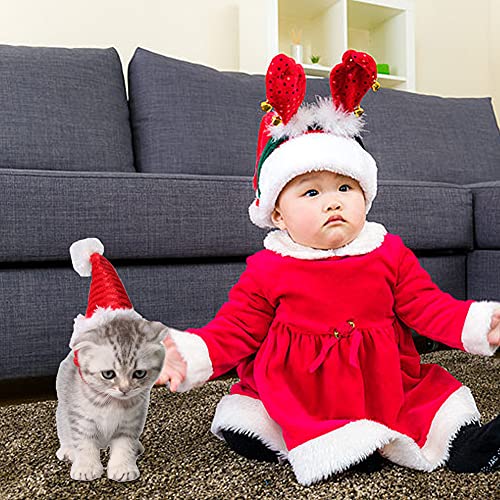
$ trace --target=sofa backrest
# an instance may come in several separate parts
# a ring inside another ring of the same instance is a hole
[[[134,171],[132,144],[127,102],[121,62],[115,49],[73,49],[0,45],[0,168],[78,171]]]
[[[388,89],[381,89],[378,93],[369,92],[362,103],[366,111],[366,125],[363,136],[365,146],[376,159],[379,170],[379,179],[394,180],[411,180],[445,182],[460,184],[467,184],[500,179],[500,137],[490,98],[445,98]]]
[[[130,62],[128,75],[131,118],[137,171],[153,173],[180,173],[252,176],[254,167],[257,133],[262,114],[259,103],[265,99],[264,76],[219,71],[200,65],[178,60],[138,48]],[[389,89],[382,89],[376,93],[370,91],[363,101],[366,125],[363,137],[365,145],[377,160],[380,179],[401,180],[425,180],[464,184],[500,178],[500,137],[489,98],[480,99],[468,98],[453,99],[422,95]],[[314,101],[316,95],[326,96],[330,94],[328,78],[307,79],[306,102]]]

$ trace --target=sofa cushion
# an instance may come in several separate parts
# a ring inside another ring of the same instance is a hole
[[[467,256],[467,290],[469,299],[480,300],[492,300],[496,301],[500,300],[500,280],[498,279],[500,267],[500,250],[475,250]]]
[[[128,72],[130,108],[137,170],[142,172],[159,173],[178,173],[253,176],[258,129],[263,114],[259,104],[266,99],[264,77],[234,72],[221,72],[211,68],[174,59],[138,48],[130,62]],[[315,94],[322,95],[328,92],[329,86],[327,79],[308,81],[306,100],[313,100]]]
[[[410,248],[421,250],[437,251],[442,250],[469,250],[473,248],[474,239],[472,194],[469,188],[451,184],[422,181],[380,181],[378,193],[371,210],[368,215],[368,219],[383,222],[388,231],[399,234]]]
[[[475,184],[469,186],[472,191],[474,200],[474,220],[475,228],[476,248],[485,249],[500,249],[500,180],[495,181]],[[497,180],[500,176],[500,162],[496,176]]]
[[[106,248],[106,254],[110,259],[219,258],[245,256],[261,249],[265,232],[249,222],[248,207],[253,198],[251,177],[172,174],[45,172],[0,169],[0,235],[0,262],[69,260],[68,247],[75,240],[91,236],[100,237]],[[410,248],[424,250],[444,249],[457,251],[472,248],[472,203],[470,190],[458,186],[417,182],[385,181],[380,184],[379,194],[368,219],[384,223],[388,230],[400,234]]]
[[[381,89],[378,93],[369,92],[363,100],[363,107],[366,111],[366,125],[363,137],[365,145],[377,161],[380,179],[401,180],[418,180],[448,182],[459,184],[474,183],[499,179],[500,159],[500,138],[490,98],[445,98],[389,89]]]
[[[88,171],[133,171],[133,154],[127,102],[120,59],[115,49],[74,49],[14,46],[0,45],[0,168]]]

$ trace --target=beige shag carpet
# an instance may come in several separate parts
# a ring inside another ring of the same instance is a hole
[[[218,400],[227,393],[233,380],[219,380],[186,394],[169,394],[165,388],[154,388],[146,427],[142,437],[145,453],[139,463],[141,477],[132,483],[115,483],[104,477],[92,482],[77,482],[70,479],[69,464],[57,461],[55,454],[58,447],[55,422],[56,401],[48,401],[0,407],[0,499],[149,499],[344,499],[359,498],[382,499],[491,499],[500,498],[500,472],[488,474],[456,474],[443,468],[432,473],[423,473],[391,465],[374,474],[346,472],[310,487],[301,486],[296,481],[289,464],[279,465],[252,462],[236,455],[210,433],[210,424]],[[484,422],[491,420],[499,411],[500,359],[475,356],[456,351],[445,351],[422,356],[422,361],[440,363],[472,390]],[[108,458],[103,451],[103,461]]]

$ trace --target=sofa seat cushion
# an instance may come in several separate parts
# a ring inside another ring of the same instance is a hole
[[[476,184],[469,186],[473,193],[474,203],[474,221],[475,227],[476,247],[482,249],[500,249],[500,180]],[[497,168],[496,178],[500,178],[500,162]]]
[[[110,173],[89,173],[12,170],[0,169],[0,235],[0,262],[69,260],[68,247],[74,240],[94,236],[100,238],[106,247],[106,254],[110,259],[217,258],[245,256],[261,249],[265,232],[252,224],[248,216],[248,208],[253,198],[251,177],[172,174]],[[459,252],[472,247],[472,202],[470,190],[459,186],[421,182],[383,181],[368,219],[385,224],[388,230],[401,235],[409,247],[418,250],[450,250]]]
[[[134,171],[132,144],[128,108],[120,59],[115,49],[75,49],[9,46],[0,44],[0,168],[33,169],[75,171]]]

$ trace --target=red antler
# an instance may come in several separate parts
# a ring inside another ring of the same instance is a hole
[[[274,57],[269,66],[266,76],[266,88],[267,99],[270,105],[273,106],[285,125],[294,116],[301,104],[304,98],[306,89],[306,80],[303,67],[292,59],[284,54],[279,54]]]
[[[330,73],[330,86],[334,105],[348,112],[353,112],[358,108],[361,101],[366,93],[376,82],[377,72],[375,60],[368,54],[351,50],[347,50],[342,57],[342,62],[335,66]]]

